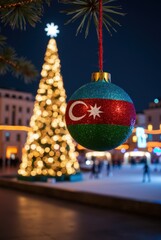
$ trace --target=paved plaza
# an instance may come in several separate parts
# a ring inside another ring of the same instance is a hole
[[[41,238],[43,240],[72,240],[88,240],[90,239],[95,240],[99,239],[104,240],[161,240],[161,230],[159,217],[161,212],[161,171],[160,166],[151,165],[151,181],[142,182],[143,176],[143,166],[139,165],[134,167],[128,166],[122,166],[122,168],[114,168],[108,177],[105,165],[101,174],[96,178],[92,177],[90,172],[83,173],[83,180],[79,182],[28,182],[18,181],[16,177],[17,171],[15,168],[1,169],[0,174],[0,185],[4,187],[0,188],[1,197],[0,202],[0,214],[1,218],[0,225],[1,235],[0,240],[37,240]],[[112,202],[109,207],[98,208],[102,200],[106,202]],[[89,198],[91,202],[84,205],[78,203],[80,202],[85,203]],[[158,214],[146,214],[146,212],[154,211]],[[93,205],[93,200],[98,203]],[[106,198],[99,198],[101,195]],[[77,200],[80,198],[84,200],[81,201]],[[119,205],[116,209],[114,205]],[[13,191],[15,189],[22,191]],[[116,202],[113,197],[117,198]],[[132,208],[136,208],[134,212]],[[31,194],[35,193],[40,195]],[[90,198],[96,198],[96,200]]]
[[[112,211],[105,209],[96,208],[91,206],[77,204],[73,202],[58,200],[52,198],[48,198],[44,196],[33,195],[18,191],[14,191],[0,188],[0,233],[0,239],[3,240],[67,240],[121,240],[161,240],[161,233],[160,220],[147,218],[140,216]]]

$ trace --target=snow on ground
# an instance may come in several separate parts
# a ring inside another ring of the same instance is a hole
[[[155,165],[151,165],[150,170],[151,168],[151,181],[142,182],[143,176],[143,165],[137,165],[133,167],[127,165],[120,168],[116,168],[112,169],[110,176],[107,176],[106,165],[104,166],[101,173],[98,178],[91,177],[91,173],[89,172],[83,173],[83,181],[77,182],[55,182],[51,183],[51,182],[46,183],[38,182],[33,182],[33,184],[41,185],[50,187],[67,189],[76,191],[80,191],[91,192],[106,195],[116,196],[120,197],[124,197],[138,200],[147,201],[157,202],[161,204],[161,165],[157,167],[157,172]],[[4,170],[0,169],[0,175],[4,175],[4,174],[9,176],[16,173],[17,169],[8,169]]]

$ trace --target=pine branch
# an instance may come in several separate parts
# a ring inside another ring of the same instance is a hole
[[[26,29],[26,25],[27,23],[33,27],[35,27],[36,23],[40,21],[43,14],[43,4],[51,5],[50,4],[51,0],[19,0],[21,1],[15,0],[10,0],[6,2],[7,1],[0,0],[0,19],[2,23],[6,26],[7,25],[9,25],[12,29],[19,28],[22,30]]]
[[[37,22],[39,22],[43,13],[43,4],[45,3],[49,5],[51,1],[52,0],[7,0],[9,1],[4,0],[0,0],[0,20],[5,26],[9,25],[12,29],[19,28],[22,30],[26,29],[26,25],[28,24],[32,26],[33,27],[35,26]],[[25,82],[29,82],[35,79],[38,75],[38,73],[36,69],[32,63],[24,58],[20,57],[18,57],[13,48],[7,47],[6,41],[5,37],[1,35],[0,38],[0,74],[6,74],[7,72],[11,72],[14,76],[19,78],[23,78]]]
[[[38,75],[38,73],[33,64],[29,61],[24,58],[20,57],[22,58],[17,57],[17,55],[14,49],[9,47],[4,47],[4,46],[0,48],[0,74],[4,75],[5,74],[8,72],[11,72],[15,77],[19,78],[19,77],[24,79],[25,82],[30,82],[35,79]]]
[[[72,0],[74,1],[68,0],[60,0],[60,2],[69,6],[71,8],[66,8],[66,9],[62,11],[62,13],[66,13],[67,16],[71,16],[69,20],[65,23],[67,24],[80,20],[80,22],[76,32],[76,35],[81,32],[82,32],[83,28],[85,28],[85,36],[86,38],[89,32],[89,28],[92,20],[92,18],[96,27],[96,31],[98,28],[99,8],[99,0]],[[116,31],[115,27],[113,25],[121,26],[119,22],[113,18],[114,14],[116,16],[118,15],[123,16],[126,14],[120,11],[122,10],[121,6],[115,5],[111,5],[111,3],[113,3],[117,1],[118,0],[103,0],[103,25],[109,33],[111,36],[112,34],[111,30]]]
[[[6,39],[8,38],[4,37],[6,36],[0,35],[0,47],[4,47],[6,44]]]

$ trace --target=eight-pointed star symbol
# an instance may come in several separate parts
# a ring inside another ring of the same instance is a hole
[[[96,104],[93,106],[90,105],[90,110],[87,111],[91,113],[90,114],[89,116],[93,116],[94,120],[96,117],[96,116],[100,117],[100,113],[103,113],[103,111],[100,111],[101,106],[97,107],[97,104]]]

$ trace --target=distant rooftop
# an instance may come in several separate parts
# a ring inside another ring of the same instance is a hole
[[[0,98],[5,98],[20,99],[25,100],[32,101],[34,100],[34,96],[30,93],[25,92],[21,91],[19,91],[11,89],[4,89],[0,88]]]

